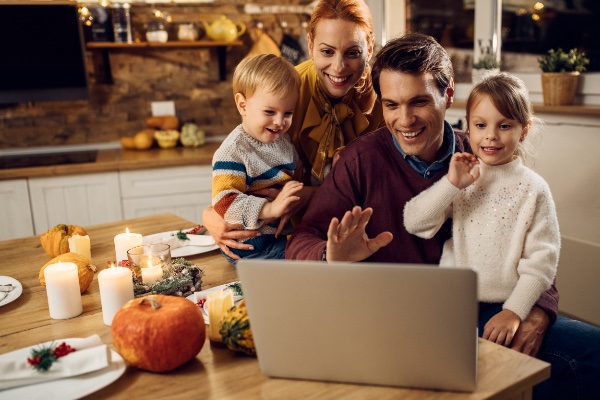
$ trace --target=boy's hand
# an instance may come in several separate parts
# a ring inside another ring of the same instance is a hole
[[[275,237],[278,237],[292,217],[301,210],[306,207],[316,190],[316,188],[307,186],[296,192],[296,194],[300,200],[291,203],[289,211],[285,213],[281,216],[279,225],[275,234]]]
[[[485,339],[505,346],[509,346],[521,322],[520,318],[512,311],[507,309],[505,309],[492,317],[484,326],[483,339]]]
[[[271,202],[265,203],[259,215],[259,219],[267,219],[278,218],[291,210],[291,204],[301,199],[299,198],[301,197],[294,195],[303,188],[303,183],[296,181],[288,181],[283,187],[275,199]]]
[[[479,167],[473,168],[479,164],[478,160],[474,155],[465,152],[461,153],[454,153],[451,160],[448,174],[448,178],[451,183],[458,188],[463,189],[472,184],[474,181],[478,179],[480,174]]]

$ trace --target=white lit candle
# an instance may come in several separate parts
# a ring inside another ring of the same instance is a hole
[[[114,239],[115,248],[116,256],[116,260],[117,264],[124,260],[128,260],[127,251],[132,248],[143,244],[143,239],[141,234],[135,233],[130,233],[127,227],[126,232],[116,235]]]
[[[44,275],[49,307],[50,317],[54,319],[68,319],[80,315],[83,310],[79,282],[77,264],[66,262],[63,263],[59,261],[57,264],[51,264],[44,269]]]
[[[209,318],[208,336],[211,341],[218,342],[222,342],[222,338],[220,332],[220,324],[224,314],[228,310],[233,306],[233,291],[230,289],[221,289],[218,291],[212,292],[207,294],[207,298],[204,306]]]
[[[132,274],[130,269],[123,267],[115,267],[113,263],[110,268],[106,268],[99,273],[98,278],[103,317],[104,324],[110,326],[116,313],[125,303],[134,298]]]
[[[162,264],[157,265],[153,265],[152,261],[148,259],[147,267],[141,267],[142,280],[144,283],[151,286],[152,285],[163,277],[163,273]]]
[[[68,238],[69,247],[69,251],[75,253],[79,254],[87,258],[91,261],[90,239],[88,235],[83,236],[76,234]]]

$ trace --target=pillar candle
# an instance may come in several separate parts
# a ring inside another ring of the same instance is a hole
[[[143,239],[141,234],[135,233],[130,233],[127,227],[126,232],[116,235],[114,239],[115,248],[116,256],[116,260],[117,264],[124,260],[128,260],[127,251],[132,248],[143,244]]]
[[[141,267],[142,280],[144,283],[151,286],[157,281],[162,279],[163,273],[162,264],[157,265],[153,265],[153,263],[148,259],[148,267]]]
[[[209,318],[208,336],[211,341],[216,342],[222,342],[222,338],[220,332],[220,324],[224,314],[228,310],[233,306],[233,291],[230,289],[221,289],[218,291],[212,292],[207,294],[207,298],[204,306]]]
[[[126,303],[134,298],[132,274],[130,269],[123,267],[115,267],[113,263],[110,268],[106,268],[99,273],[98,278],[103,318],[104,324],[110,326],[117,311]]]
[[[87,258],[91,261],[90,239],[88,235],[83,236],[76,234],[68,238],[69,247],[69,251],[75,253],[79,254]]]
[[[83,310],[79,282],[77,264],[66,262],[63,263],[59,261],[59,263],[47,266],[44,270],[44,275],[49,307],[50,317],[54,319],[68,319],[80,315]]]

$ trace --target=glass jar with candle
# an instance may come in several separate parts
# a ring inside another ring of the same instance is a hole
[[[161,279],[163,275],[163,271],[171,266],[171,259],[170,246],[167,244],[148,244],[131,248],[127,252],[128,259],[130,267],[136,276],[137,280],[150,285]],[[146,268],[146,272],[141,270]],[[146,274],[146,279],[143,278]]]

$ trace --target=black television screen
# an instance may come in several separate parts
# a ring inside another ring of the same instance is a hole
[[[17,4],[13,2],[9,4],[0,3],[0,104],[48,101],[64,101],[89,99],[88,77],[85,60],[85,52],[82,27],[79,21],[78,9],[75,3]]]

